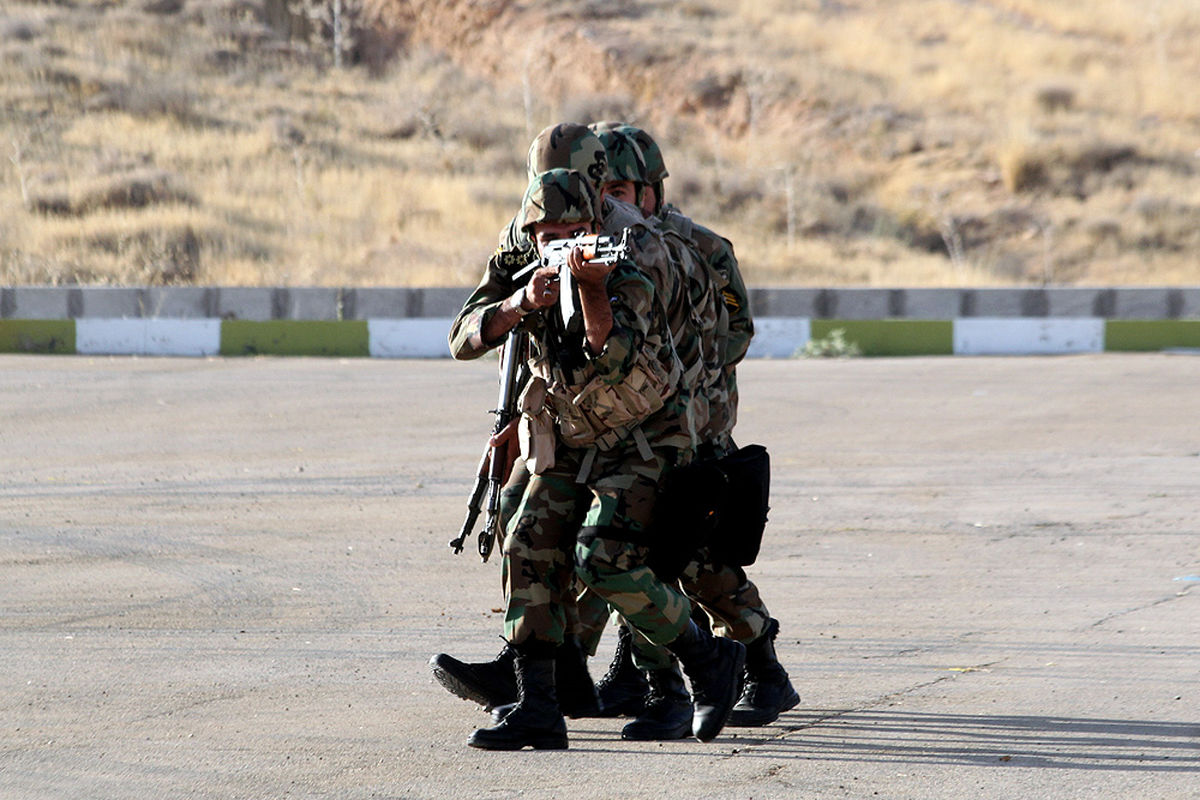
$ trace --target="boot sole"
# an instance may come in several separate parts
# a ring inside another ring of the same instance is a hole
[[[458,697],[477,703],[489,711],[496,706],[505,705],[516,701],[516,697],[504,702],[495,702],[478,690],[471,684],[461,679],[438,661],[439,656],[434,656],[430,662],[431,669],[436,680],[448,691]]]
[[[479,741],[474,736],[468,739],[469,746],[479,749],[498,751],[516,751],[529,747],[535,750],[569,750],[568,741],[564,739],[555,738],[540,739],[522,742],[497,742]]]
[[[731,727],[762,727],[775,721],[782,712],[789,711],[800,703],[800,696],[794,690],[789,698],[773,713],[758,709],[740,709],[734,708],[726,724]]]
[[[687,738],[692,735],[691,725],[690,721],[686,726],[682,726],[674,731],[665,731],[655,732],[647,731],[643,732],[634,730],[632,736],[628,730],[622,729],[621,738],[628,741],[673,741]]]

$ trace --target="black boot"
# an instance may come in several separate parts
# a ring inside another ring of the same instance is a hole
[[[572,718],[601,716],[601,707],[596,688],[587,669],[587,657],[577,637],[569,634],[563,644],[558,646],[555,652],[556,688],[563,713]]]
[[[636,719],[625,726],[622,731],[622,738],[626,740],[651,741],[673,740],[685,738],[691,734],[694,713],[691,699],[685,687],[683,677],[676,663],[667,668],[652,670],[647,673],[649,688],[644,710]]]
[[[568,747],[567,731],[564,719],[558,705],[555,689],[555,661],[549,658],[537,659],[518,655],[515,660],[515,672],[518,689],[518,701],[512,711],[495,727],[475,730],[468,740],[468,744],[473,747],[491,750],[518,750],[528,746],[540,750],[562,750]]]
[[[601,716],[609,717],[622,716],[635,716],[641,713],[645,704],[645,697],[649,687],[645,676],[632,662],[632,633],[624,624],[618,627],[617,647],[607,672],[596,685],[601,704]]]
[[[560,707],[566,716],[574,718],[603,716],[596,685],[592,681],[586,665],[586,656],[577,637],[571,635],[555,649],[556,687]],[[515,702],[494,706],[489,709],[494,723],[499,724],[517,706]]]
[[[474,701],[488,709],[516,702],[517,688],[514,667],[515,652],[508,643],[493,661],[475,664],[463,662],[444,653],[433,656],[429,662],[435,678],[450,692],[462,698]]]
[[[742,644],[731,639],[713,636],[689,620],[682,634],[667,646],[680,660],[690,683],[694,707],[693,734],[699,741],[706,742],[716,737],[724,726],[736,700],[746,654]]]
[[[781,712],[794,708],[799,702],[799,696],[791,684],[787,674],[777,658],[774,643],[779,627],[777,620],[772,619],[763,635],[746,646],[747,653],[745,668],[746,678],[742,695],[731,714],[728,724],[741,727],[759,727],[773,722]]]

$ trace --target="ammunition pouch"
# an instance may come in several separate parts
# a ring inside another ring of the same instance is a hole
[[[674,392],[674,377],[655,359],[643,353],[625,379],[615,384],[606,383],[599,375],[593,375],[581,388],[555,381],[547,385],[545,403],[556,421],[560,438],[569,447],[584,447],[594,445],[602,449],[609,449],[626,437],[632,429],[663,407],[665,402]]]
[[[530,378],[519,400],[521,419],[518,428],[520,451],[527,463],[529,470],[536,474],[541,474],[555,465],[556,438],[553,418],[546,407],[547,385],[543,377],[534,376]]]

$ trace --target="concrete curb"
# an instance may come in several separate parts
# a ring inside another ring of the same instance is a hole
[[[452,318],[470,291],[458,288],[387,288],[95,287],[0,287],[0,352],[167,356],[302,355],[353,357],[448,358],[446,335]],[[757,331],[749,358],[791,358],[810,341],[824,339],[839,330],[866,355],[1003,355],[1143,351],[1200,347],[1200,288],[1151,288],[933,289],[751,289]]]

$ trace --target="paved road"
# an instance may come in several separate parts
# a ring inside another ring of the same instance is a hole
[[[775,480],[767,546],[752,573],[783,630],[778,647],[803,700],[766,730],[730,729],[714,742],[628,743],[619,739],[620,720],[572,720],[569,752],[498,754],[470,750],[464,739],[486,716],[433,684],[425,662],[439,649],[482,660],[499,649],[498,566],[448,552],[493,406],[494,365],[427,361],[280,359],[194,360],[2,356],[0,368],[0,798],[636,798],[1200,798],[1200,358],[1183,354],[1081,357],[753,362],[744,366],[741,438],[771,446]],[[607,638],[592,672],[602,674],[612,644]]]

